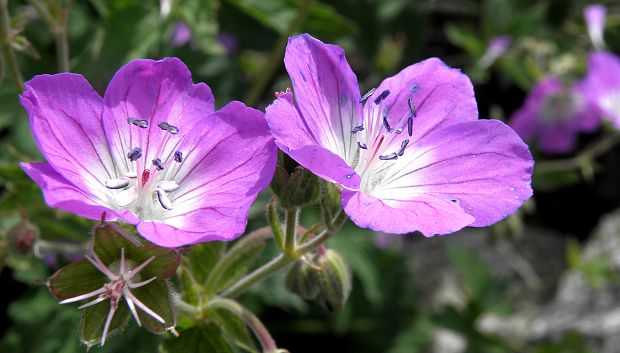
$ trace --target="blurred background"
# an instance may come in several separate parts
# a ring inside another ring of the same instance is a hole
[[[589,1],[567,0],[411,0],[73,0],[0,0],[3,21],[0,73],[0,352],[83,352],[78,339],[79,312],[73,307],[58,305],[41,282],[56,269],[75,257],[77,243],[85,241],[93,223],[45,206],[39,189],[18,167],[17,162],[43,160],[32,139],[24,111],[19,102],[15,66],[26,81],[34,75],[68,70],[83,74],[101,94],[117,69],[133,58],[179,57],[189,66],[195,82],[205,82],[212,88],[218,107],[234,99],[263,110],[274,98],[274,92],[291,87],[282,62],[287,37],[305,31],[322,40],[342,46],[364,92],[409,65],[434,55],[465,72],[473,80],[481,117],[508,121],[537,81],[552,74],[572,83],[587,72],[587,54],[593,51],[582,12]],[[599,130],[579,135],[575,149],[563,154],[546,154],[531,145],[537,164],[533,183],[536,194],[517,213],[489,229],[467,229],[451,236],[426,239],[419,234],[387,236],[347,225],[329,244],[344,256],[355,275],[352,295],[345,309],[332,313],[285,290],[279,275],[250,290],[241,300],[265,322],[278,344],[294,353],[312,352],[467,353],[504,352],[565,353],[620,353],[620,145],[608,123]],[[92,347],[93,352],[156,352],[160,337],[138,330],[133,323],[102,348]],[[620,2],[598,1],[607,5],[606,45],[610,52],[620,54]],[[271,195],[267,191],[252,209],[250,229],[265,225],[264,208]],[[48,252],[49,242],[66,244],[66,252]],[[319,210],[308,209],[301,223],[311,224]],[[6,60],[9,46],[16,60]]]

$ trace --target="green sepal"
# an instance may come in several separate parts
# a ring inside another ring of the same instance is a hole
[[[265,246],[265,239],[259,236],[253,237],[246,236],[233,245],[215,265],[209,275],[204,285],[205,292],[209,295],[214,294],[227,287],[246,274],[263,250]]]
[[[335,311],[341,309],[346,303],[350,294],[352,286],[352,279],[350,271],[343,258],[335,250],[328,249],[325,254],[319,257],[318,264],[321,268],[318,274],[320,289],[321,289],[319,298],[329,311]]]
[[[88,293],[103,287],[107,281],[107,277],[86,260],[78,260],[63,267],[54,273],[47,281],[47,285],[52,295],[59,300],[63,300]]]
[[[145,286],[129,290],[132,294],[148,307],[164,319],[165,325],[144,312],[140,308],[136,307],[141,323],[145,328],[154,333],[159,334],[164,332],[175,325],[175,318],[173,305],[169,286],[167,282],[163,280],[157,280]]]
[[[178,251],[174,249],[159,247],[151,244],[143,245],[139,239],[129,234],[113,223],[106,223],[95,226],[93,233],[92,249],[106,266],[119,262],[121,253],[121,249],[124,249],[125,258],[130,261],[136,266],[146,261],[150,258],[154,256],[154,260],[150,263],[140,272],[141,278],[146,279],[157,276],[160,279],[167,279],[174,275],[179,264],[180,258]]]
[[[245,323],[239,318],[233,314],[223,309],[216,308],[207,310],[207,317],[220,328],[222,332],[228,341],[248,352],[255,353],[260,353]]]
[[[160,346],[160,353],[234,353],[231,345],[227,342],[218,326],[213,323],[199,323],[198,325],[179,332],[179,337],[165,339]]]
[[[289,209],[295,207],[300,207],[316,203],[321,195],[320,179],[309,170],[298,165],[290,176],[284,193],[280,199],[282,207]]]
[[[286,275],[285,280],[286,288],[293,293],[306,300],[314,300],[320,294],[320,285],[317,271],[304,262],[298,260],[290,269]]]
[[[82,317],[80,325],[80,340],[89,347],[91,347],[97,344],[101,341],[103,331],[108,314],[110,311],[110,299],[84,309],[82,313]],[[130,312],[124,300],[121,300],[117,309],[111,321],[108,331],[107,337],[109,337],[121,328],[127,324],[130,316]]]

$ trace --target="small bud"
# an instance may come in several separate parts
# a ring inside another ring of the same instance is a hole
[[[319,280],[320,290],[320,297],[329,311],[335,311],[341,309],[345,304],[351,291],[352,283],[352,279],[350,271],[342,256],[332,249],[328,249],[318,260],[318,265],[322,268],[317,274]]]
[[[31,253],[36,241],[39,237],[39,232],[38,228],[34,225],[24,220],[12,228],[8,232],[8,237],[10,249],[22,255],[26,255]]]
[[[276,196],[281,199],[286,191],[286,187],[290,178],[290,174],[288,172],[283,166],[278,163],[275,171],[274,176],[270,185],[270,187]]]
[[[319,295],[320,289],[320,285],[318,279],[318,271],[302,261],[297,261],[291,268],[287,274],[285,280],[286,288],[291,292],[306,300],[314,300]]]
[[[291,174],[284,192],[280,199],[283,207],[288,208],[305,206],[317,202],[320,196],[320,179],[308,170],[300,166],[294,169],[296,170]]]

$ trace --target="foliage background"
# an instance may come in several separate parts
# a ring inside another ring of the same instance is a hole
[[[481,117],[505,119],[520,106],[527,92],[539,78],[551,73],[574,79],[585,72],[585,57],[591,49],[581,12],[587,0],[487,0],[471,1],[343,0],[321,1],[297,0],[91,0],[87,1],[17,0],[8,2],[13,28],[23,28],[14,45],[23,76],[27,79],[37,74],[59,72],[54,32],[36,6],[58,6],[69,9],[67,27],[71,71],[83,74],[101,94],[117,69],[132,59],[178,56],[190,67],[195,82],[205,82],[212,88],[218,107],[233,99],[262,109],[272,101],[274,92],[290,86],[282,61],[284,44],[291,33],[307,32],[320,39],[343,46],[364,92],[409,64],[435,55],[451,65],[462,68],[474,81]],[[489,313],[508,315],[525,306],[539,304],[551,298],[562,269],[585,268],[584,276],[604,284],[616,280],[617,274],[604,265],[579,264],[579,254],[602,215],[620,206],[620,148],[612,149],[597,159],[597,170],[588,176],[573,170],[551,175],[535,176],[536,197],[522,212],[488,231],[464,232],[454,237],[425,240],[419,234],[387,238],[348,224],[329,244],[344,255],[355,275],[353,296],[341,312],[330,313],[316,304],[304,302],[284,289],[280,275],[251,290],[242,300],[262,318],[280,346],[295,352],[436,352],[438,342],[465,342],[466,352],[593,352],[589,340],[577,330],[533,341],[513,339],[480,330],[479,319]],[[0,325],[0,352],[82,352],[77,333],[78,312],[72,307],[57,305],[39,281],[68,259],[43,255],[41,259],[8,252],[6,235],[23,216],[39,227],[43,240],[84,240],[92,223],[46,207],[36,186],[18,169],[17,161],[43,160],[30,135],[25,113],[19,103],[9,70],[4,62],[0,68],[0,227],[0,262],[2,297]],[[499,275],[480,247],[497,252],[495,244],[513,244],[534,270],[553,260],[559,272],[544,281],[546,290],[516,296],[510,292],[512,277]],[[159,338],[130,326],[97,352],[156,352]],[[477,65],[490,39],[499,35],[510,35],[514,41],[508,53],[487,69]],[[606,40],[612,52],[620,53],[620,5],[608,0],[609,14]],[[447,292],[458,299],[438,303],[430,299],[446,295],[432,276],[415,270],[426,261],[439,270],[452,270]],[[185,23],[192,29],[191,42],[178,46],[171,39],[176,24]],[[537,254],[535,238],[540,234],[558,241],[550,254]],[[253,209],[250,228],[264,225],[265,194]],[[580,137],[579,149],[600,138],[601,132]],[[415,250],[428,245],[441,255],[436,258],[417,258],[431,255]],[[310,224],[318,210],[309,210],[303,222]],[[162,3],[171,3],[170,14],[162,14]],[[537,161],[555,158],[536,153]],[[566,253],[572,254],[573,261],[566,261]]]

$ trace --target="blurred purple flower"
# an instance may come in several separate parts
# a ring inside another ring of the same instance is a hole
[[[217,38],[220,43],[224,48],[226,52],[226,55],[231,56],[235,54],[237,50],[238,46],[238,43],[237,38],[234,34],[223,32],[222,32],[218,34]]]
[[[189,43],[192,38],[192,33],[190,27],[186,23],[182,22],[177,22],[174,26],[172,32],[170,42],[175,47],[179,47],[183,46],[188,43]]]
[[[487,68],[490,66],[500,57],[506,52],[512,43],[512,37],[507,35],[493,37],[489,42],[487,48],[483,56],[479,59],[478,65],[483,68]]]
[[[610,120],[617,129],[620,129],[620,58],[610,53],[601,51],[590,54],[588,61],[588,72],[586,76],[579,85],[590,103],[594,105],[603,117]]]
[[[606,15],[606,6],[599,4],[594,4],[585,7],[583,12],[587,28],[588,34],[594,46],[597,50],[601,50],[605,48],[604,36],[604,32]]]
[[[574,147],[577,134],[581,131],[588,132],[596,129],[600,123],[599,115],[586,101],[583,90],[578,85],[574,87],[565,87],[555,76],[541,81],[533,88],[522,107],[513,114],[510,120],[511,126],[524,140],[535,139],[542,150],[548,153],[567,153]]]
[[[232,102],[216,112],[210,88],[204,83],[193,84],[189,70],[178,58],[168,58],[160,61],[134,60],[119,70],[110,83],[103,99],[81,75],[69,73],[37,76],[27,83],[21,101],[29,115],[32,133],[47,163],[21,163],[22,168],[41,187],[47,204],[92,219],[99,219],[104,211],[108,220],[120,219],[131,224],[137,224],[137,229],[145,238],[161,246],[173,247],[204,241],[234,239],[244,231],[250,206],[259,192],[268,185],[274,172],[277,157],[276,148],[262,113],[239,102]]]
[[[361,97],[356,77],[349,66],[341,47],[320,42],[307,34],[289,38],[284,62],[293,84],[294,99],[291,93],[281,94],[267,109],[267,121],[279,147],[299,163],[327,181],[338,183],[343,189],[341,201],[345,211],[358,226],[395,234],[419,231],[427,236],[450,233],[467,226],[483,227],[495,223],[516,210],[533,193],[530,186],[533,161],[528,148],[508,126],[497,120],[478,120],[478,112],[472,85],[468,77],[435,58],[407,67],[395,76],[387,79],[376,89]]]

